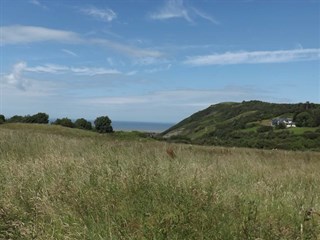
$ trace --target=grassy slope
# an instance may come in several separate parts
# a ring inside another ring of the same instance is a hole
[[[107,136],[84,131],[53,126],[15,124],[0,125],[0,239],[243,239],[320,239],[320,220],[318,215],[311,215],[310,220],[306,220],[306,211],[310,208],[320,211],[320,153],[306,152],[270,151],[246,149],[181,145],[169,145],[163,142],[143,141],[137,137],[124,134]],[[173,160],[165,153],[168,146],[175,150],[177,157]]]
[[[284,139],[283,136],[268,136],[264,133],[259,135],[257,129],[262,126],[270,126],[271,119],[279,117],[293,117],[294,113],[304,111],[305,107],[304,104],[276,104],[258,101],[251,101],[239,103],[232,102],[216,104],[194,114],[162,133],[162,137],[178,142],[188,142],[207,145],[238,146],[265,148],[271,149],[276,148],[300,150],[310,149],[320,151],[320,146],[319,142],[320,138],[320,133],[318,138],[305,141],[303,133],[307,131],[314,132],[319,128],[291,128],[287,130],[292,134]],[[313,104],[314,108],[320,109],[320,104]],[[283,130],[275,130],[274,132],[279,133]],[[254,144],[258,142],[262,144]],[[240,133],[246,133],[243,135]]]
[[[242,119],[247,119],[246,123],[255,123],[259,125],[269,126],[272,118],[283,117],[292,117],[294,112],[299,110],[301,108],[301,104],[277,104],[255,101],[239,103],[233,102],[220,103],[209,107],[192,115],[164,132],[163,135],[166,137],[177,135],[182,135],[194,140],[200,138],[213,131],[216,127],[216,125],[222,124],[229,125]],[[310,128],[309,130],[313,131],[317,128]],[[320,104],[314,104],[319,108],[320,108]]]

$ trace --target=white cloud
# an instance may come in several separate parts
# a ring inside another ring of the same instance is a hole
[[[121,72],[115,69],[96,68],[83,67],[77,68],[76,68],[72,67],[71,69],[70,67],[70,71],[78,75],[84,75],[93,76],[97,75],[114,74],[121,74]]]
[[[22,76],[23,71],[27,68],[27,64],[24,62],[19,62],[13,66],[13,69],[11,73],[7,75],[4,75],[4,83],[15,87],[21,90],[25,90],[30,84],[30,82]]]
[[[137,71],[133,70],[135,71],[131,71],[125,74],[128,76],[132,76],[137,74],[139,72]]]
[[[159,51],[147,49],[143,49],[127,45],[115,42],[105,39],[92,39],[91,42],[96,44],[110,48],[111,48],[127,55],[134,57],[142,58],[144,57],[159,58],[163,56],[163,53],[159,52]]]
[[[35,42],[52,41],[56,41],[64,43],[82,44],[97,45],[109,48],[128,56],[141,58],[146,57],[159,58],[163,56],[163,53],[155,50],[139,48],[125,44],[112,41],[107,39],[95,38],[83,38],[78,34],[74,32],[68,31],[59,30],[47,28],[34,26],[24,26],[17,25],[13,26],[8,26],[0,27],[0,32],[2,33],[0,36],[0,45],[15,44],[31,43]]]
[[[211,23],[218,24],[220,23],[213,18],[213,17],[208,14],[193,7],[191,7],[185,6],[183,0],[167,0],[167,1],[164,7],[160,9],[156,12],[150,14],[149,16],[151,19],[158,20],[164,20],[174,18],[182,18],[191,23],[194,23],[194,19],[195,17],[199,17],[211,22]]]
[[[87,15],[91,16],[99,20],[106,21],[106,22],[110,22],[117,18],[117,14],[111,9],[108,8],[104,9],[99,9],[94,7],[90,7],[90,8],[81,9],[81,13],[82,12]]]
[[[62,49],[60,50],[68,54],[69,55],[76,57],[78,56],[76,53],[70,50],[66,49]]]
[[[121,105],[136,104],[147,103],[148,99],[142,97],[138,97],[134,96],[135,97],[112,97],[98,98],[86,99],[85,102],[87,104],[93,104],[110,105]]]
[[[150,18],[152,19],[159,20],[174,18],[183,18],[187,21],[189,22],[193,22],[188,13],[188,11],[185,7],[183,3],[183,0],[168,0],[163,8],[161,9],[157,12],[150,14]]]
[[[41,7],[45,9],[48,9],[46,8],[48,7],[43,4],[39,2],[41,1],[37,0],[31,0],[28,2],[39,7]]]
[[[204,19],[209,21],[214,24],[218,25],[220,23],[211,16],[193,7],[191,8],[196,15]]]
[[[320,59],[320,49],[295,49],[291,50],[265,51],[261,51],[245,52],[247,51],[239,52],[228,52],[221,54],[217,54],[198,56],[189,57],[184,63],[190,65],[196,66],[211,65],[219,65],[242,64],[247,64],[270,63],[279,63],[299,61],[307,61]]]
[[[28,67],[26,62],[17,62],[13,67],[12,72],[2,77],[4,84],[11,86],[24,91],[32,85],[30,84],[36,80],[31,80],[24,77],[23,74],[26,72],[38,73],[53,74],[70,74],[89,76],[103,75],[112,74],[121,74],[121,72],[115,69],[98,68],[92,67],[71,67],[60,65],[51,64],[47,64],[40,66]]]
[[[31,67],[27,67],[23,70],[30,72],[41,73],[63,73],[69,70],[69,67],[60,65],[52,64],[44,64],[46,65]]]
[[[115,69],[98,68],[92,67],[71,67],[59,65],[51,64],[44,64],[46,65],[31,67],[26,67],[24,70],[26,71],[40,73],[53,73],[57,74],[68,73],[73,73],[77,75],[82,75],[93,76],[97,75],[114,74],[120,74],[121,72]]]
[[[0,30],[2,33],[0,37],[1,45],[12,44],[27,43],[36,42],[49,41],[72,42],[79,42],[80,40],[79,36],[75,33],[70,31],[66,31],[34,26],[27,26],[16,25],[12,26],[8,26],[0,27]]]
[[[158,64],[156,65],[163,63],[164,60],[161,59],[160,61],[159,59],[152,57],[140,57],[142,58],[135,59],[133,63],[135,65],[147,66],[148,65],[153,65]]]
[[[165,71],[171,70],[170,69],[172,66],[172,64],[169,64],[163,67],[160,67],[148,69],[145,70],[146,73],[153,73]]]
[[[29,2],[34,5],[40,6],[40,2],[37,0],[30,0]]]

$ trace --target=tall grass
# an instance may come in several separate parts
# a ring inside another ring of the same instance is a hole
[[[308,152],[268,151],[248,149],[178,145],[114,136],[107,136],[54,126],[33,126],[20,124],[0,125],[0,239],[302,239],[320,239],[320,217],[313,213],[320,210],[320,154]],[[174,158],[168,154],[168,149],[174,152]]]

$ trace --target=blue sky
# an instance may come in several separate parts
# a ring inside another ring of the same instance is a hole
[[[39,112],[46,112],[53,118],[61,117],[94,119],[98,116],[107,115],[113,120],[165,122],[177,122],[197,111],[219,102],[226,101],[260,100],[272,102],[287,102],[291,103],[308,101],[320,103],[320,0],[140,0],[1,0],[1,26],[0,33],[1,67],[0,71],[1,87],[0,110],[5,116],[33,114]]]

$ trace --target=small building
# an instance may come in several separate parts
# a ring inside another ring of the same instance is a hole
[[[271,124],[272,126],[276,126],[280,124],[285,124],[286,128],[296,127],[295,122],[292,121],[292,119],[286,118],[274,118],[276,119],[272,119]]]

